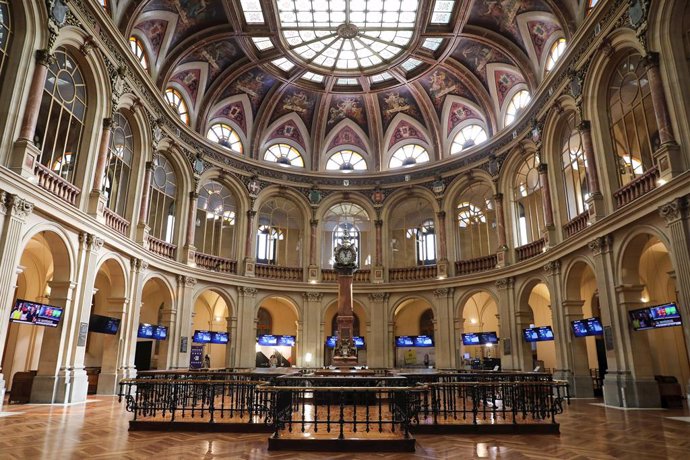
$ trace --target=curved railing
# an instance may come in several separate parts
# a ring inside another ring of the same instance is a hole
[[[130,222],[125,219],[117,214],[117,213],[106,207],[105,207],[103,211],[104,216],[106,225],[122,235],[126,236],[129,234]]]
[[[147,240],[149,247],[149,251],[153,253],[173,260],[176,258],[176,254],[177,246],[175,245],[156,238],[149,235]]]
[[[64,179],[42,164],[37,162],[35,166],[35,172],[37,180],[37,184],[42,188],[73,205],[77,206],[77,199],[81,191],[79,188]]]
[[[197,266],[209,270],[225,273],[230,273],[235,274],[237,271],[237,262],[233,260],[213,255],[198,252],[193,255]]]
[[[281,280],[294,281],[303,281],[304,271],[302,267],[289,267],[269,265],[260,264],[256,264],[254,271],[256,277]]]
[[[614,196],[616,208],[619,208],[628,204],[656,188],[659,177],[659,171],[657,165],[648,170],[642,175],[624,186],[618,190],[614,192],[613,197]]]
[[[455,262],[456,275],[463,275],[495,269],[497,265],[497,254],[490,254],[492,255],[466,260],[460,260]]]
[[[401,268],[389,268],[389,281],[410,281],[432,279],[437,277],[438,269],[437,265],[430,265],[426,266],[421,266]]]
[[[531,243],[521,246],[515,248],[517,260],[522,261],[536,256],[543,253],[545,245],[545,240],[542,238]]]
[[[572,236],[587,228],[589,221],[589,213],[587,210],[582,213],[578,215],[571,220],[563,226],[564,232],[566,237]]]

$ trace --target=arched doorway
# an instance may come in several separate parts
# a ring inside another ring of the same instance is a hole
[[[484,368],[493,369],[495,365],[500,365],[500,350],[498,346],[490,341],[481,341],[476,345],[468,345],[473,341],[468,341],[468,344],[463,343],[462,334],[475,334],[481,337],[481,333],[496,333],[496,337],[501,337],[498,316],[498,307],[495,299],[488,291],[480,291],[471,295],[460,307],[460,320],[457,324],[459,341],[457,362],[461,364],[466,369],[475,369]]]
[[[231,355],[230,351],[232,338],[230,327],[231,307],[223,296],[217,292],[209,289],[202,292],[197,298],[194,307],[193,330],[205,330],[214,332],[227,333],[228,343],[222,343],[225,337],[221,334],[211,334],[212,342],[203,345],[204,349],[203,354],[209,356],[211,368],[226,368],[231,367],[230,359]]]
[[[161,370],[169,368],[171,357],[170,336],[174,326],[173,320],[174,316],[173,303],[171,291],[167,284],[161,278],[151,278],[145,284],[142,291],[142,302],[140,311],[139,326],[140,332],[137,339],[135,358],[135,365],[138,371],[156,369]],[[167,328],[167,339],[159,340],[141,333],[142,325],[159,326]]]
[[[429,333],[429,322],[435,325],[432,305],[425,299],[417,297],[404,300],[394,310],[394,342],[390,345],[394,346],[394,363],[397,368],[416,368],[435,366],[435,344],[433,336],[428,340],[421,341],[401,339],[407,337],[419,337]]]
[[[335,336],[337,336],[337,317],[338,303],[336,301],[329,305],[324,314],[323,333],[322,337],[324,350],[323,354],[324,360],[323,365],[329,366],[332,360],[334,341]],[[357,361],[359,365],[367,365],[367,341],[368,337],[367,330],[367,314],[363,307],[357,300],[353,300],[353,336],[362,338],[362,343],[357,346]]]
[[[68,340],[66,323],[73,307],[71,300],[74,284],[71,263],[67,246],[61,237],[50,231],[44,231],[30,238],[23,251],[20,260],[18,277],[7,336],[5,343],[2,365],[3,373],[7,378],[7,387],[11,394],[11,400],[21,402],[52,402],[64,401],[67,395],[55,394],[55,382],[60,368],[63,364],[59,357]],[[53,316],[56,321],[34,321],[40,314],[41,305],[57,307]],[[50,323],[57,326],[38,325]]]
[[[118,380],[117,371],[119,365],[120,347],[123,343],[120,339],[123,335],[124,319],[126,303],[126,282],[123,267],[114,259],[109,259],[99,267],[94,285],[94,294],[92,300],[91,313],[85,351],[84,364],[89,380],[89,394],[97,392],[101,394],[115,394]],[[115,329],[112,320],[119,321],[119,326]]]
[[[300,338],[298,328],[300,318],[296,307],[293,302],[283,297],[271,296],[262,300],[257,311],[256,321],[257,326],[256,363],[256,367],[268,367],[274,365],[271,356],[275,357],[275,366],[282,367],[296,365]],[[292,339],[276,340],[275,344],[271,339],[266,339],[266,335],[295,337],[294,345],[290,345]],[[259,335],[260,331],[263,335]]]

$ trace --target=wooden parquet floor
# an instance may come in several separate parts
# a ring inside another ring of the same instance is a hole
[[[501,436],[475,435],[417,435],[417,448],[415,454],[355,454],[347,453],[267,452],[267,435],[256,434],[153,432],[128,432],[128,422],[131,417],[113,397],[95,397],[99,402],[66,406],[28,405],[4,406],[2,411],[19,414],[0,417],[0,460],[21,459],[225,459],[363,459],[367,458],[400,459],[590,459],[690,459],[690,423],[668,417],[690,417],[689,410],[664,410],[626,411],[590,405],[595,400],[575,400],[560,417],[561,435]]]

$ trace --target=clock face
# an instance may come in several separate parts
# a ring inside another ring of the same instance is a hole
[[[337,256],[337,262],[343,265],[348,265],[354,262],[355,256],[354,251],[350,248],[343,248],[338,251]]]

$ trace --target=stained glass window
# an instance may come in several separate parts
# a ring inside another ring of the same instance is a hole
[[[525,90],[521,90],[516,93],[512,98],[508,104],[504,120],[504,126],[508,126],[513,123],[522,110],[527,106],[531,99],[529,92]]]
[[[566,42],[564,38],[560,38],[554,42],[550,50],[549,54],[547,58],[545,69],[548,72],[552,70],[555,66],[557,62],[564,53],[566,48]]]
[[[264,155],[264,160],[277,163],[283,166],[289,166],[304,167],[304,160],[300,153],[293,147],[287,144],[274,144],[267,149]]]
[[[187,105],[180,93],[176,89],[172,88],[168,88],[165,92],[165,96],[166,100],[175,111],[179,117],[185,124],[189,124],[189,115]]]
[[[409,167],[430,161],[429,155],[425,148],[416,144],[407,144],[407,145],[400,147],[397,151],[393,153],[389,162],[389,168]]]
[[[472,124],[462,128],[457,134],[453,140],[450,151],[451,154],[456,154],[466,149],[482,143],[487,140],[487,135],[485,130],[480,126],[476,124]]]
[[[328,159],[326,166],[327,170],[348,172],[356,170],[367,170],[367,164],[363,157],[357,152],[350,150],[342,150],[335,153]]]
[[[207,133],[207,139],[219,144],[233,151],[241,153],[243,152],[243,147],[239,135],[228,125],[224,123],[214,123],[209,129]]]
[[[148,70],[148,63],[144,48],[139,39],[133,36],[131,36],[129,40],[130,48],[133,53],[144,70]]]

